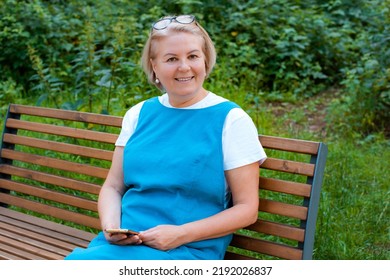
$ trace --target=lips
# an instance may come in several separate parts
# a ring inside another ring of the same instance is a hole
[[[191,80],[195,77],[193,76],[191,77],[186,77],[180,78],[176,78],[174,79],[180,82],[186,82]]]

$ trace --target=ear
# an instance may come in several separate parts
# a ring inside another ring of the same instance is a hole
[[[152,58],[150,58],[150,62],[152,66],[153,71],[156,72],[156,63],[154,62]]]

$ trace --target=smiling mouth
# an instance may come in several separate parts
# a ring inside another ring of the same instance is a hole
[[[180,78],[176,78],[174,79],[180,82],[186,82],[191,80],[195,77],[193,76],[191,77]]]

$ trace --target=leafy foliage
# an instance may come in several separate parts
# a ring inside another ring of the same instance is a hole
[[[105,0],[89,1],[47,1],[41,0],[27,1],[3,0],[0,16],[0,40],[3,50],[0,56],[0,68],[5,80],[12,79],[21,87],[23,96],[31,98],[39,104],[64,108],[121,114],[129,106],[159,92],[148,84],[138,64],[142,48],[153,21],[166,14],[194,14],[202,25],[206,27],[215,42],[219,56],[217,65],[207,84],[209,89],[233,99],[242,101],[249,110],[261,100],[278,101],[293,101],[311,96],[331,86],[337,86],[343,89],[345,96],[339,103],[335,103],[329,121],[336,132],[345,132],[345,128],[358,134],[367,135],[374,131],[388,129],[389,117],[389,25],[389,0],[333,0],[329,1],[315,0],[294,1],[274,0],[221,0],[207,1],[185,0],[170,1],[162,0],[153,1]]]
[[[336,131],[337,132],[343,131],[356,137],[368,136],[373,132],[383,131],[390,133],[390,27],[390,1],[358,1],[362,8],[361,11],[355,7],[355,1],[345,1],[348,9],[344,9],[349,12],[347,21],[340,18],[345,26],[351,26],[351,35],[356,39],[350,44],[351,54],[358,57],[340,69],[343,77],[341,83],[344,87],[344,97],[333,104],[329,119]],[[372,9],[372,5],[378,6],[378,9]],[[368,31],[361,32],[363,29]]]

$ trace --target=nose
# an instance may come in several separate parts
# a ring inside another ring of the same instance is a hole
[[[191,67],[190,66],[188,62],[189,61],[183,60],[182,60],[179,66],[179,70],[182,71],[186,71],[190,70]]]

